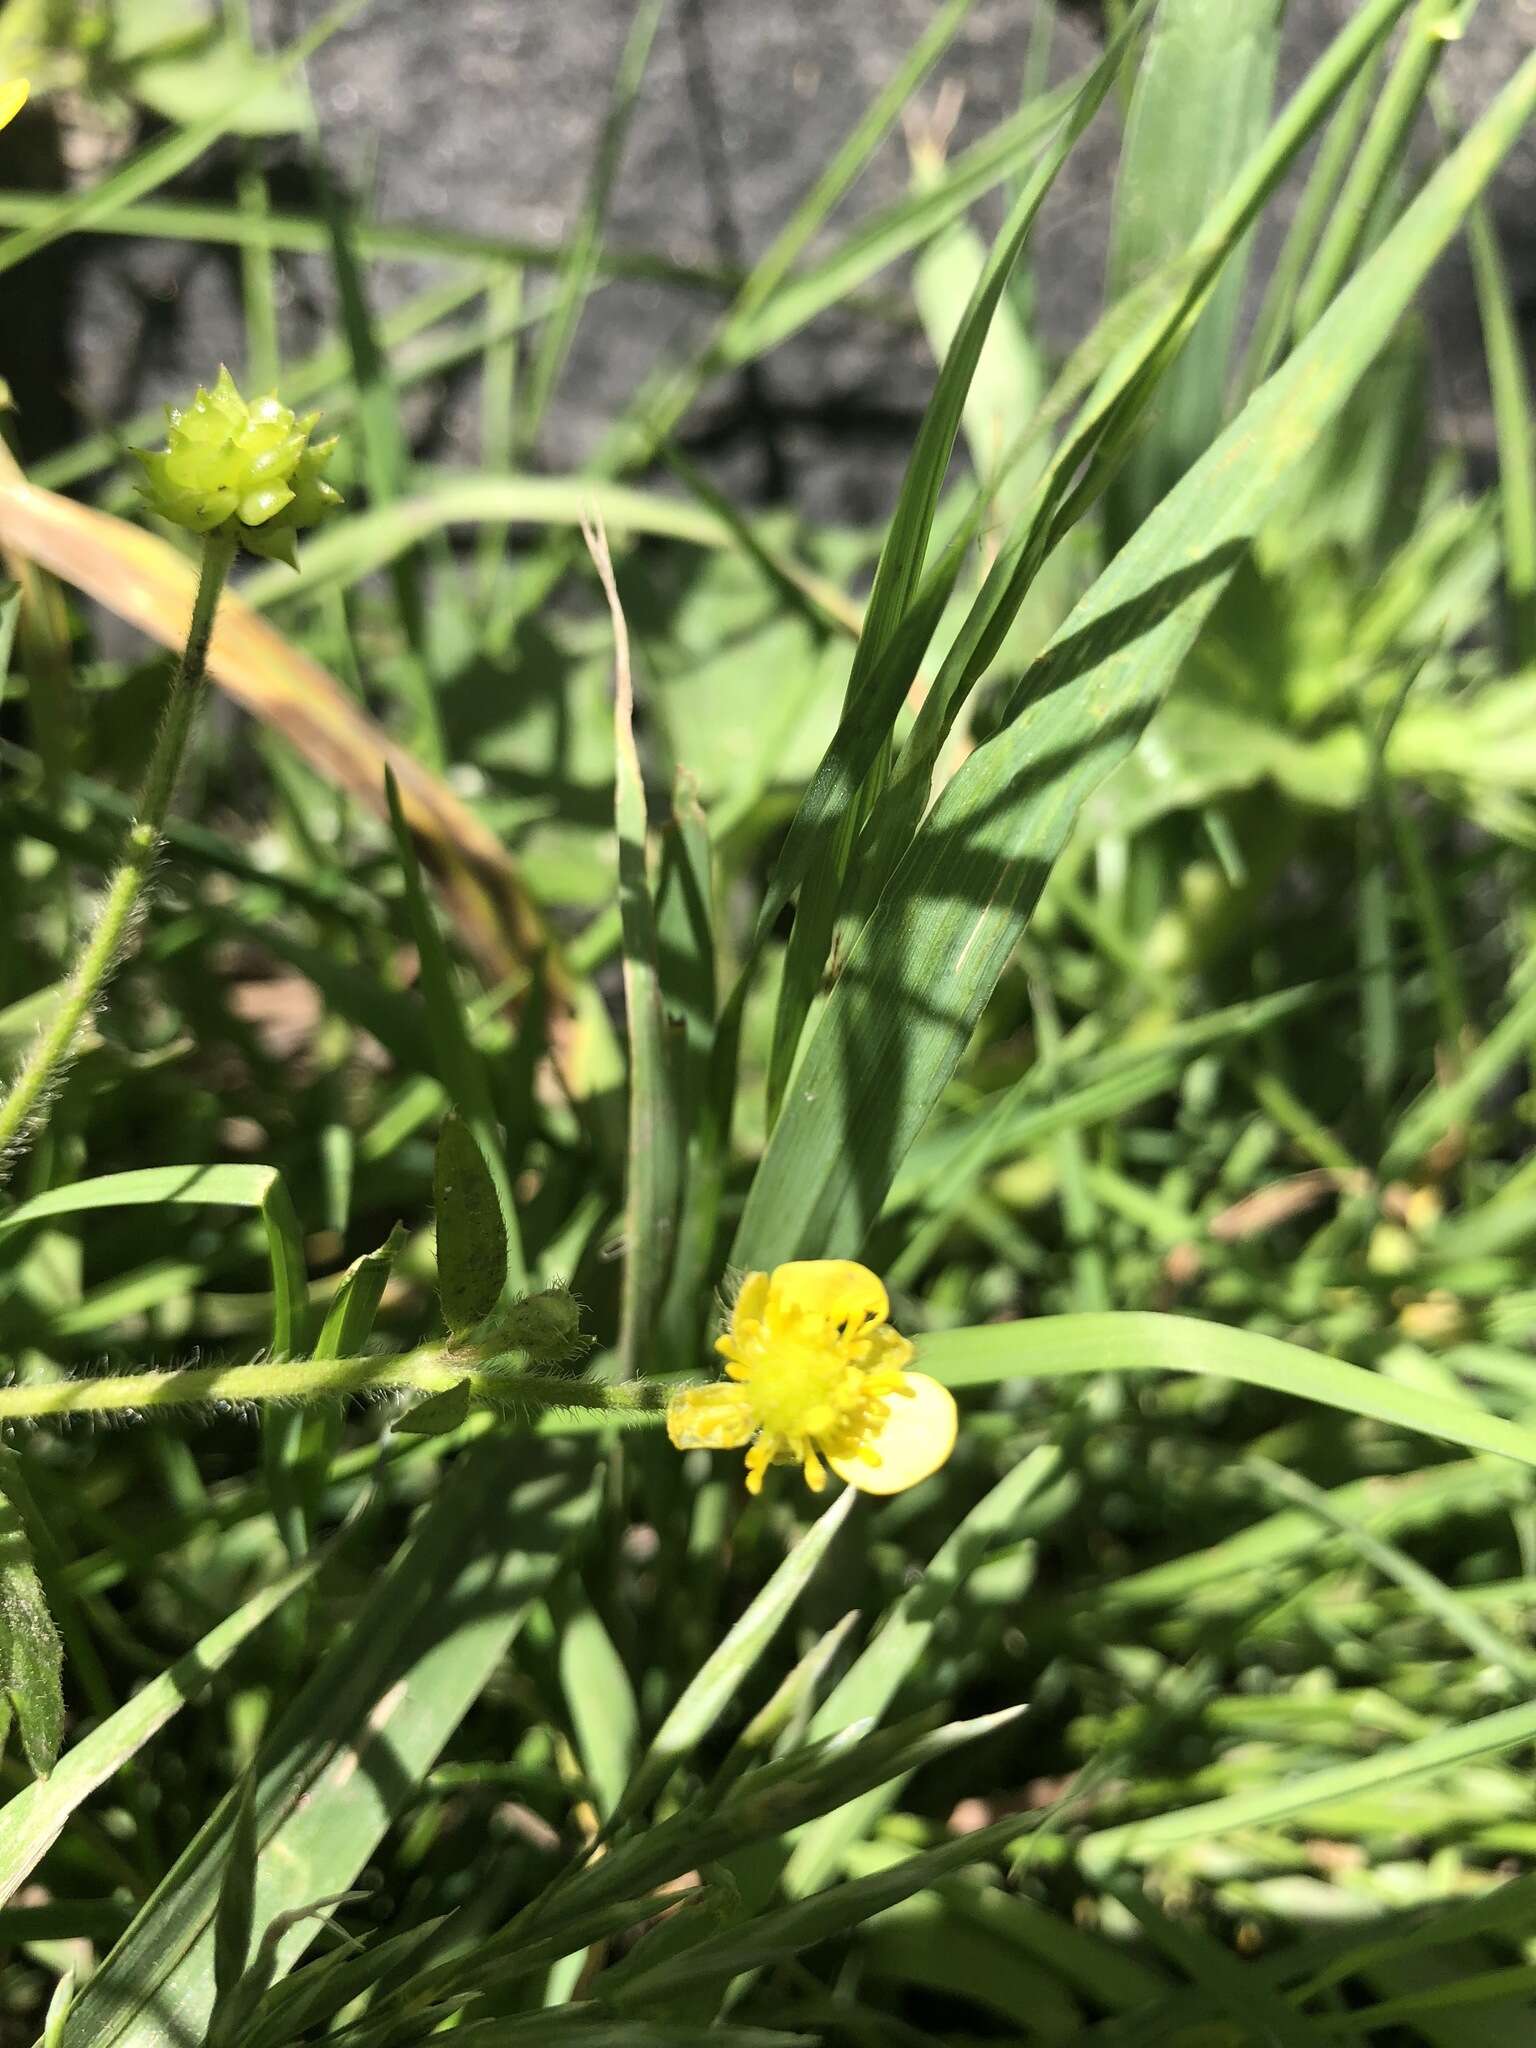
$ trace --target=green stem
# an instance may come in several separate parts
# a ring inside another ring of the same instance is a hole
[[[48,1100],[77,1051],[82,1030],[131,941],[133,925],[162,843],[165,821],[203,689],[207,654],[219,597],[235,554],[236,542],[220,536],[207,535],[188,637],[176,672],[135,813],[95,923],[71,971],[59,1005],[0,1102],[0,1180],[28,1133],[45,1119]]]
[[[427,1395],[449,1392],[466,1382],[471,1402],[526,1416],[559,1409],[597,1410],[615,1417],[661,1414],[667,1391],[652,1382],[613,1386],[555,1375],[494,1368],[482,1355],[469,1361],[439,1347],[393,1357],[368,1357],[154,1371],[92,1378],[0,1386],[0,1422],[84,1414],[142,1416],[152,1411],[192,1405],[277,1402],[286,1404],[328,1402],[364,1395],[407,1391]]]

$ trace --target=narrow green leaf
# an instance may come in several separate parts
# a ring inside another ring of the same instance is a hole
[[[721,1151],[711,1119],[710,1063],[717,1013],[715,912],[712,848],[709,827],[692,777],[684,766],[677,774],[671,822],[663,835],[659,862],[656,914],[660,995],[668,1020],[681,1020],[680,1120],[686,1133],[686,1171],[675,1258],[657,1323],[657,1357],[670,1367],[685,1367],[695,1353],[714,1263]]]
[[[505,1283],[512,1290],[526,1285],[526,1270],[509,1174],[482,1056],[472,1041],[465,1015],[455,993],[448,954],[422,885],[419,865],[392,771],[386,770],[386,790],[392,827],[405,885],[407,910],[419,957],[421,988],[440,1078],[472,1135],[497,1193],[505,1239]]]
[[[1110,265],[1110,295],[1120,296],[1185,251],[1264,134],[1272,94],[1283,8],[1280,0],[1163,0],[1136,76],[1117,182]],[[1234,252],[1178,356],[1159,385],[1141,441],[1110,487],[1107,505],[1111,552],[1214,440],[1222,423],[1229,351],[1246,275],[1246,245]]]
[[[747,362],[768,352],[893,263],[933,239],[960,218],[975,201],[1000,184],[1013,179],[1047,139],[1083,83],[1080,78],[1070,80],[1010,118],[952,160],[930,185],[870,214],[825,256],[788,275],[759,308],[739,319],[721,344],[722,354],[733,362]]]
[[[1470,1402],[1430,1392],[1410,1382],[1347,1364],[1272,1337],[1187,1317],[1137,1312],[1053,1315],[1026,1322],[931,1333],[918,1345],[921,1368],[954,1388],[992,1384],[1011,1379],[1157,1370],[1213,1375],[1404,1428],[1442,1441],[1536,1465],[1536,1430],[1507,1420]]]
[[[1510,651],[1516,666],[1536,664],[1536,413],[1510,281],[1489,209],[1480,202],[1469,213],[1468,234],[1489,376],[1499,459],[1499,491],[1503,531],[1505,580],[1509,607]]]
[[[584,1598],[576,1604],[561,1628],[559,1655],[560,1681],[576,1733],[577,1747],[605,1821],[617,1810],[630,1776],[638,1745],[640,1717],[628,1671],[599,1615]]]
[[[1297,296],[1292,331],[1298,338],[1310,332],[1380,228],[1383,205],[1408,148],[1430,84],[1450,44],[1459,39],[1479,0],[1420,0],[1341,192],[1328,217],[1317,253]]]
[[[635,1979],[627,1988],[627,2004],[663,1997],[691,1980],[727,1978],[768,1965],[859,1925],[957,1871],[992,1859],[1020,1835],[1040,1825],[1037,1813],[1016,1814],[943,1846],[905,1858],[883,1871],[771,1911],[690,1949],[686,1955]],[[969,1725],[973,1734],[992,1731],[1015,1716],[1002,1715]]]
[[[639,0],[615,76],[588,184],[574,229],[566,238],[551,308],[531,364],[514,432],[514,456],[523,457],[535,444],[548,405],[567,362],[582,310],[598,273],[604,223],[661,12],[661,0]]]
[[[467,1418],[470,1407],[471,1386],[465,1378],[443,1392],[429,1396],[395,1419],[391,1426],[393,1432],[421,1436],[446,1435],[459,1428]]]
[[[15,1499],[6,1485],[4,1463],[0,1461],[0,1701],[9,1711],[3,1718],[14,1722],[27,1763],[37,1778],[45,1780],[55,1765],[63,1739],[62,1644],[50,1612]]]
[[[1145,1860],[1185,1843],[1218,1838],[1229,1832],[1268,1826],[1300,1816],[1325,1827],[1327,1805],[1371,1791],[1401,1787],[1417,1779],[1529,1744],[1536,1735],[1536,1706],[1527,1702],[1364,1759],[1301,1775],[1287,1774],[1282,1781],[1191,1807],[1090,1833],[1076,1846],[1079,1863],[1091,1877],[1128,1862]]]
[[[1443,1086],[1430,1087],[1402,1116],[1383,1151],[1382,1172],[1396,1176],[1415,1165],[1450,1129],[1474,1115],[1480,1101],[1501,1075],[1526,1054],[1536,1038],[1536,975],[1525,975],[1512,985],[1510,1006],[1456,1074]]]
[[[808,1736],[812,1741],[856,1720],[880,1721],[920,1667],[944,1613],[957,1600],[970,1573],[992,1549],[1021,1538],[1020,1517],[1058,1474],[1062,1459],[1053,1445],[1032,1451],[981,1498],[937,1549],[916,1584],[908,1587],[809,1723]],[[873,1818],[888,1805],[892,1788],[882,1787],[817,1820],[799,1834],[782,1878],[783,1889],[791,1898],[803,1898],[832,1880],[849,1845],[866,1833]]]
[[[214,2032],[246,1969],[253,1939],[257,1851],[254,1773],[247,1771],[236,1791],[233,1821],[225,1850],[214,1925],[213,1960],[215,1996],[209,2029]]]
[[[385,507],[402,499],[409,488],[412,463],[390,365],[373,316],[365,270],[356,246],[353,218],[319,150],[311,155],[311,170],[330,237],[330,257],[343,330],[350,356],[361,467],[370,503]],[[389,576],[403,645],[394,668],[410,710],[412,750],[440,773],[448,758],[429,634],[423,565],[413,553],[404,553],[390,563]],[[438,601],[446,603],[450,592],[445,588]]]
[[[789,1552],[693,1677],[666,1717],[627,1788],[621,1809],[626,1817],[642,1809],[718,1721],[724,1710],[741,1695],[744,1684],[818,1569],[850,1513],[856,1496],[851,1487],[839,1495]]]
[[[395,1262],[407,1239],[403,1226],[396,1224],[381,1247],[360,1257],[349,1267],[332,1300],[312,1355],[316,1358],[325,1359],[360,1355],[366,1346]]]
[[[642,772],[634,735],[634,696],[628,632],[605,534],[588,523],[583,532],[609,606],[614,642],[615,825],[617,834],[625,1000],[629,1040],[629,1090],[624,1260],[618,1356],[626,1377],[644,1369],[675,1251],[684,1166],[684,1137],[679,1098],[681,1048],[663,1010],[657,950],[656,917],[647,857],[648,816]]]
[[[1369,0],[1333,41],[1214,208],[1191,246],[1114,306],[1069,362],[1023,440],[1005,459],[1005,470],[1022,460],[1033,440],[1092,388],[1067,438],[1053,456],[1023,516],[998,551],[980,594],[951,645],[861,844],[857,864],[862,893],[857,922],[867,917],[927,808],[935,768],[953,723],[971,691],[997,657],[1052,551],[1108,485],[1134,441],[1148,402],[1229,259],[1337,97],[1385,37],[1410,0]]]
[[[484,1320],[501,1300],[507,1281],[507,1239],[497,1187],[474,1136],[459,1115],[450,1115],[442,1124],[435,1152],[434,1179],[438,1292],[447,1329],[458,1336]]]
[[[289,1358],[302,1352],[307,1293],[301,1231],[286,1184],[276,1168],[257,1165],[150,1167],[101,1176],[46,1191],[0,1216],[0,1239],[30,1223],[106,1208],[162,1205],[225,1206],[255,1209],[260,1214],[267,1240],[273,1292],[272,1347],[275,1354]]]

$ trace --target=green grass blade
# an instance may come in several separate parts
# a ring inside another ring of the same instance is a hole
[[[1503,1073],[1527,1054],[1536,1037],[1536,975],[1515,983],[1511,1005],[1447,1085],[1431,1087],[1401,1118],[1383,1151],[1382,1172],[1388,1175],[1400,1174],[1416,1164],[1449,1129],[1473,1116],[1480,1101]]]
[[[514,428],[513,461],[526,457],[535,444],[548,405],[567,362],[582,311],[598,274],[604,222],[662,9],[662,0],[639,0],[620,59],[589,182],[574,229],[566,241],[550,311],[531,364]]]
[[[1188,1842],[1215,1839],[1226,1833],[1266,1826],[1303,1815],[1325,1828],[1328,1803],[1387,1788],[1399,1788],[1415,1780],[1527,1745],[1536,1734],[1536,1706],[1528,1703],[1479,1718],[1358,1762],[1338,1765],[1314,1773],[1287,1776],[1283,1782],[1089,1834],[1077,1846],[1078,1861],[1088,1874],[1096,1875],[1133,1860],[1143,1860]]]
[[[1264,135],[1273,88],[1283,8],[1277,0],[1163,0],[1137,73],[1118,178],[1112,234],[1109,293],[1117,298],[1183,253]],[[1234,252],[1155,398],[1145,434],[1108,493],[1109,545],[1130,531],[1215,439],[1222,422],[1229,352],[1246,273],[1246,246]]]
[[[1502,1669],[1528,1691],[1536,1680],[1536,1657],[1496,1628],[1447,1585],[1394,1544],[1366,1528],[1319,1487],[1269,1460],[1254,1456],[1248,1462],[1275,1495],[1298,1502],[1321,1523],[1337,1532],[1366,1563],[1401,1587],[1452,1636],[1461,1640],[1473,1655],[1495,1670]]]
[[[1301,460],[1323,435],[1536,106],[1536,58],[1524,65],[1293,357],[1262,389],[1093,586],[1027,678],[1020,709],[1000,734],[971,755],[937,802],[855,945],[806,1053],[747,1200],[733,1255],[739,1264],[767,1268],[787,1257],[855,1251],[883,1201],[894,1172],[932,1110],[1021,934],[1083,801],[1135,742],[1254,534],[1272,513]]]
[[[388,355],[377,330],[349,207],[318,153],[312,165],[331,239],[330,257],[344,336],[349,352],[362,471],[370,504],[387,507],[405,496],[410,486],[412,465]],[[403,646],[397,668],[412,715],[411,748],[438,772],[445,764],[447,752],[429,640],[423,566],[415,555],[407,553],[390,562],[390,578]],[[448,600],[446,586],[439,602]]]
[[[933,773],[959,709],[1000,651],[1050,552],[1111,478],[1133,439],[1148,400],[1215,280],[1338,95],[1385,37],[1410,0],[1371,0],[1334,40],[1214,209],[1191,247],[1114,306],[1066,367],[1030,429],[1006,460],[1005,469],[1022,459],[1035,437],[1093,386],[1091,395],[1011,535],[1002,545],[929,693],[859,851],[864,915],[873,905],[927,806]]]
[[[487,477],[457,474],[444,477],[421,495],[339,521],[307,540],[299,571],[255,572],[240,594],[259,609],[311,597],[328,588],[348,585],[379,569],[428,536],[462,525],[506,523],[578,527],[590,506],[612,534],[634,534],[682,540],[704,548],[729,547],[734,541],[729,525],[699,506],[634,488],[571,477]]]
[[[559,1651],[560,1681],[576,1736],[577,1748],[604,1821],[616,1813],[633,1768],[640,1735],[640,1714],[625,1664],[596,1610],[583,1597],[562,1623]]]
[[[1010,1379],[1157,1370],[1213,1375],[1421,1433],[1438,1440],[1536,1465],[1536,1430],[1487,1412],[1478,1406],[1263,1335],[1185,1317],[1136,1312],[1047,1316],[1029,1322],[933,1333],[920,1340],[920,1368],[954,1388],[1001,1383]]]
[[[1238,397],[1243,401],[1268,377],[1288,339],[1294,318],[1296,299],[1375,100],[1380,71],[1387,54],[1383,45],[1361,69],[1345,96],[1322,141],[1295,214],[1267,284],[1238,380]]]
[[[975,0],[947,0],[866,111],[752,271],[733,308],[725,330],[727,337],[736,323],[745,321],[769,298],[863,170],[933,66],[937,63],[972,9]]]
[[[827,256],[785,278],[766,301],[734,323],[720,345],[722,355],[731,362],[746,362],[762,356],[896,261],[940,234],[986,193],[1011,178],[1047,140],[1082,84],[1073,80],[1002,124],[951,162],[932,185],[870,215]]]
[[[1516,666],[1536,664],[1536,414],[1510,282],[1490,213],[1481,203],[1469,213],[1468,235],[1489,375],[1499,460],[1499,490],[1504,542],[1503,561],[1509,613],[1509,650]]]
[[[526,1285],[526,1268],[517,1213],[488,1078],[454,989],[448,954],[423,887],[414,844],[404,816],[393,774],[386,770],[386,786],[392,826],[405,885],[406,905],[418,954],[421,989],[440,1078],[461,1113],[496,1188],[506,1234],[508,1291],[515,1292]]]
[[[807,1736],[813,1741],[855,1721],[882,1719],[921,1665],[947,1609],[957,1600],[971,1571],[993,1550],[1021,1539],[1020,1519],[1060,1471],[1060,1453],[1048,1445],[1027,1455],[971,1508],[931,1557],[918,1582],[907,1589],[810,1721]],[[883,1786],[817,1820],[801,1832],[783,1874],[782,1887],[791,1898],[806,1897],[833,1879],[849,1846],[867,1832],[874,1817],[888,1806],[896,1788]]]
[[[725,1708],[740,1696],[742,1687],[825,1558],[852,1509],[855,1493],[846,1488],[798,1541],[696,1673],[665,1718],[624,1796],[623,1814],[637,1814],[715,1726]]]
[[[770,1115],[780,1102],[824,966],[854,831],[856,793],[895,717],[949,589],[937,571],[925,580],[924,567],[941,492],[992,318],[1051,188],[1077,142],[1107,96],[1129,47],[1129,30],[1112,44],[1076,97],[998,235],[947,352],[923,418],[880,555],[847,688],[845,719],[799,810],[759,919],[759,931],[768,928],[792,889],[804,879],[776,1020],[769,1081]],[[886,661],[917,607],[919,589],[929,594],[932,619],[906,664]]]
[[[1330,215],[1316,255],[1297,296],[1292,333],[1300,338],[1316,324],[1379,228],[1380,213],[1404,157],[1429,86],[1450,43],[1459,38],[1476,7],[1478,0],[1421,0],[1368,126],[1357,156]]]
[[[677,1043],[662,1004],[655,911],[648,866],[648,814],[642,771],[634,734],[634,695],[629,636],[605,534],[586,524],[582,528],[609,607],[614,643],[615,820],[623,942],[623,972],[629,1051],[625,1249],[618,1348],[620,1371],[628,1377],[644,1369],[674,1258],[685,1167],[683,1122],[679,1095],[684,1047]]]

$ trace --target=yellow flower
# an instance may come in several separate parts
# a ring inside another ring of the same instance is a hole
[[[0,128],[4,128],[20,111],[27,101],[30,86],[27,80],[19,78],[0,82]]]
[[[890,1326],[887,1291],[876,1275],[851,1260],[823,1260],[786,1263],[770,1274],[748,1273],[735,1302],[729,1330],[715,1345],[728,1362],[725,1382],[675,1392],[668,1407],[668,1435],[678,1450],[747,1448],[747,1488],[759,1493],[769,1464],[798,1463],[814,1492],[827,1484],[824,1464],[861,1491],[890,1495],[915,1485],[943,1465],[954,1445],[958,1414],[950,1391],[928,1376],[906,1371],[914,1347]]]
[[[220,531],[255,554],[295,562],[294,532],[313,525],[343,501],[322,473],[336,444],[334,439],[310,443],[318,412],[298,417],[273,394],[247,403],[226,368],[222,368],[212,392],[199,388],[190,407],[167,407],[168,445],[164,451],[133,450],[145,473],[139,491],[151,508],[167,520],[200,534]]]

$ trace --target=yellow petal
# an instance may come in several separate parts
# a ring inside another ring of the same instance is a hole
[[[751,1404],[741,1389],[727,1382],[680,1390],[672,1395],[667,1412],[668,1435],[675,1448],[717,1450],[736,1448],[748,1441],[756,1425]]]
[[[951,1391],[924,1373],[906,1374],[907,1395],[891,1399],[889,1418],[868,1446],[880,1457],[877,1465],[866,1464],[857,1456],[827,1460],[839,1477],[861,1492],[886,1496],[907,1490],[933,1474],[950,1456],[956,1439],[959,1415]]]
[[[731,1312],[731,1333],[737,1335],[744,1332],[745,1325],[761,1321],[768,1298],[770,1281],[765,1273],[753,1271],[746,1274],[737,1293]]]
[[[24,78],[0,82],[0,128],[2,128],[18,114],[28,98],[29,84]]]
[[[789,1262],[774,1269],[769,1281],[769,1299],[773,1311],[795,1310],[836,1323],[884,1322],[890,1309],[885,1286],[873,1272],[856,1262],[841,1259]]]

